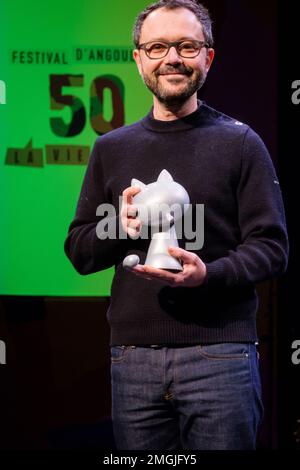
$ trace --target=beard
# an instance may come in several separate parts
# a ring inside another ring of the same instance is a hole
[[[169,66],[163,67],[154,72],[150,75],[146,75],[143,70],[142,75],[144,82],[148,88],[156,97],[160,102],[169,107],[181,105],[202,87],[205,82],[207,75],[203,70],[199,70],[195,71],[189,67],[181,65],[174,67]],[[175,72],[184,74],[188,79],[177,78],[175,74],[171,80],[170,85],[166,86],[160,82],[159,76],[169,73],[177,73]],[[176,84],[180,85],[177,90],[172,90],[172,84]]]

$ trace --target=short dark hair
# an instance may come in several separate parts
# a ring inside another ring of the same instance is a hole
[[[209,47],[213,47],[214,39],[213,41],[212,26],[212,21],[208,9],[203,5],[199,3],[195,0],[159,0],[158,2],[151,4],[144,9],[137,17],[134,24],[133,31],[133,40],[136,47],[140,46],[139,45],[140,38],[142,26],[145,20],[149,14],[156,10],[161,8],[165,8],[169,10],[180,8],[185,8],[193,12],[201,24],[202,25],[204,37],[206,42],[208,43]]]

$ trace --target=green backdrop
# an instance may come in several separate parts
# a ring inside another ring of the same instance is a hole
[[[73,217],[90,150],[97,136],[123,124],[129,124],[141,118],[151,107],[151,95],[144,87],[131,57],[132,49],[131,30],[136,15],[150,1],[138,0],[129,1],[115,0],[109,2],[102,0],[47,0],[43,2],[16,0],[0,0],[0,79],[6,83],[6,104],[0,104],[0,146],[1,228],[0,232],[1,262],[0,294],[13,295],[71,296],[109,295],[113,269],[84,277],[77,274],[64,253],[63,246],[69,224]]]

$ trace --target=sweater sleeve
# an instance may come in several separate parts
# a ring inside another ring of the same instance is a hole
[[[207,272],[206,285],[212,285],[235,286],[252,284],[267,280],[283,273],[287,267],[288,255],[288,241],[282,197],[280,187],[271,158],[264,144],[258,135],[249,128],[246,132],[243,145],[240,177],[236,193],[241,240],[236,249],[230,250],[226,256],[207,263]]]
[[[111,227],[113,231],[113,236],[101,237],[101,233],[96,228],[101,219],[96,214],[98,206],[109,202],[105,197],[103,174],[101,160],[99,140],[97,140],[90,156],[77,205],[75,216],[69,228],[67,237],[64,246],[65,252],[73,265],[78,272],[83,275],[89,274],[106,269],[114,265],[120,255],[121,245],[127,241],[118,237],[119,225],[119,217],[116,213],[111,217],[107,218],[107,231]]]

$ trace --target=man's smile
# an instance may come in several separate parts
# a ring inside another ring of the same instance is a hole
[[[159,75],[186,75],[186,74],[179,72],[171,72],[169,73],[163,73]]]

